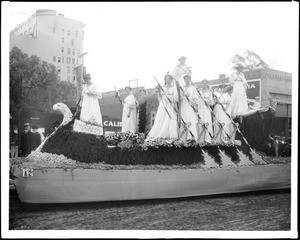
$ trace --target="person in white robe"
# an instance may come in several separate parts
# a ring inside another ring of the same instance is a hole
[[[131,87],[127,86],[125,89],[127,96],[124,100],[122,118],[122,127],[121,132],[127,132],[136,133],[137,127],[137,109],[138,103],[133,94],[132,91]]]
[[[199,115],[201,119],[202,123],[206,125],[206,131],[205,135],[204,140],[207,143],[212,143],[213,132],[212,121],[212,111],[211,106],[215,105],[214,104],[213,96],[210,88],[208,80],[203,79],[205,80],[202,80],[200,88],[200,92],[201,96],[199,97],[198,112]]]
[[[180,134],[179,139],[185,141],[190,139],[194,139],[197,140],[198,136],[197,128],[198,118],[196,110],[198,111],[198,106],[199,96],[196,88],[192,85],[191,84],[191,76],[189,75],[185,75],[184,78],[185,84],[186,85],[182,87],[183,92],[181,98],[180,109],[181,107],[181,117],[184,121],[186,124],[185,126],[183,122],[181,124]],[[186,95],[188,99],[185,97]],[[193,108],[194,106],[195,110]]]
[[[81,108],[80,119],[81,121],[101,127],[103,132],[103,127],[101,111],[98,99],[99,99],[103,98],[101,93],[96,86],[96,85],[91,82],[91,78],[89,73],[84,77],[84,81],[82,93],[82,104]]]
[[[173,70],[172,75],[175,81],[179,82],[179,83],[182,88],[185,84],[183,77],[184,75],[188,75],[192,76],[192,70],[190,65],[189,67],[186,63],[186,60],[187,58],[183,56],[182,56],[177,60],[181,63],[177,65],[176,65]]]
[[[171,138],[176,139],[178,138],[177,123],[177,115],[175,110],[176,102],[175,95],[176,89],[172,83],[173,82],[173,78],[171,75],[167,74],[164,79],[165,81],[165,86],[163,86],[164,92],[161,90],[159,86],[157,87],[159,92],[159,104],[156,116],[154,122],[153,126],[148,134],[147,139],[154,139],[158,138],[171,139]]]
[[[228,90],[228,86],[224,84],[220,86],[220,91],[215,91],[214,94],[216,98],[216,103],[213,110],[215,118],[214,119],[214,130],[215,138],[216,142],[221,143],[228,143],[228,142],[231,138],[231,128],[232,122],[230,118],[231,116],[231,108],[230,104],[231,100],[231,97],[227,91]],[[219,124],[222,124],[223,127],[220,127]],[[216,133],[221,133],[219,134]]]
[[[229,81],[232,86],[233,86],[233,90],[231,98],[231,116],[234,118],[238,117],[237,116],[245,114],[248,110],[248,106],[247,99],[246,90],[249,86],[242,71],[243,71],[244,67],[240,64],[239,64],[235,66],[235,72],[232,73],[229,77]]]

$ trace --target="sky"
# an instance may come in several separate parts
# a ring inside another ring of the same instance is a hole
[[[102,92],[113,91],[115,86],[118,90],[128,85],[130,80],[139,79],[138,85],[147,88],[152,88],[157,85],[153,77],[154,75],[162,84],[164,75],[178,64],[178,58],[183,55],[187,57],[187,64],[193,67],[193,81],[217,79],[220,74],[230,74],[230,58],[236,54],[241,54],[247,50],[255,51],[271,68],[292,73],[293,83],[293,131],[297,132],[297,118],[298,74],[299,14],[299,4],[295,2],[173,2],[142,2],[138,3],[130,2],[123,3],[117,2],[6,2],[1,1],[1,8],[1,129],[3,133],[8,132],[9,121],[8,90],[9,31],[28,18],[38,9],[53,9],[69,18],[82,21],[86,24],[83,50],[88,53],[85,58],[85,65],[94,82]],[[9,145],[8,141],[1,141],[1,155],[7,160]],[[4,166],[1,176],[6,184],[8,172]],[[297,177],[297,165],[292,171],[292,176]],[[3,184],[3,192],[8,193],[8,185]],[[293,134],[293,142],[297,147],[297,136]],[[291,229],[296,230],[295,221]],[[0,204],[8,204],[4,200]],[[17,236],[22,237],[23,231]],[[281,237],[280,232],[275,235]],[[293,156],[297,153],[294,149]],[[223,237],[227,236],[224,231]],[[4,209],[9,209],[4,205]]]
[[[193,71],[193,81],[217,79],[220,74],[230,74],[230,58],[236,54],[241,54],[247,50],[251,50],[257,53],[271,68],[294,73],[294,67],[297,62],[298,34],[298,5],[293,3],[259,3],[242,2],[238,3],[205,2],[143,2],[139,3],[129,2],[125,3],[81,2],[7,2],[2,10],[6,19],[5,24],[7,33],[30,16],[38,9],[53,9],[69,18],[79,20],[85,23],[85,35],[83,45],[83,51],[88,53],[85,58],[86,71],[91,74],[93,82],[99,87],[102,92],[114,90],[114,87],[123,88],[129,84],[129,80],[139,79],[131,82],[131,86],[143,86],[147,88],[155,87],[154,75],[162,84],[164,76],[168,71],[172,72],[175,65],[179,63],[178,58],[183,55],[187,57],[187,64],[191,66]]]

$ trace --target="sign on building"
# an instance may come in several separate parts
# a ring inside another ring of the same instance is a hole
[[[117,118],[111,118],[107,116],[103,116],[102,118],[103,122],[103,129],[105,133],[120,132],[121,132],[122,124],[122,120]]]
[[[261,100],[261,79],[253,79],[251,80],[247,80],[249,86],[246,91],[247,97],[249,102],[251,103],[255,101],[255,97],[259,96]],[[215,84],[211,85],[212,90],[213,90],[223,84],[221,83],[217,83],[219,84]]]

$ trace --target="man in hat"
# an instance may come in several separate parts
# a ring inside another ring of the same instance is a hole
[[[80,116],[80,120],[87,123],[101,127],[103,132],[103,128],[102,117],[100,107],[98,99],[102,99],[102,95],[95,85],[91,82],[91,78],[89,73],[84,76],[84,81],[82,95],[83,95],[82,99],[82,106]]]
[[[33,125],[32,128],[32,150],[36,150],[36,149],[41,143],[41,136],[39,132],[36,130],[38,129],[37,125]]]
[[[30,125],[29,123],[25,123],[24,126],[24,133],[21,134],[20,145],[20,156],[26,157],[26,156],[30,154],[32,149],[32,144],[33,134],[30,130]]]
[[[172,73],[172,75],[175,80],[175,81],[179,82],[179,83],[182,88],[185,84],[184,79],[183,81],[183,76],[188,75],[192,76],[192,70],[190,66],[186,65],[186,59],[188,59],[184,56],[181,56],[178,60],[180,63],[174,67],[174,69]]]

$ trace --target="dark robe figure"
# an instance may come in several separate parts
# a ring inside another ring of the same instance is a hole
[[[20,143],[20,156],[21,156],[25,157],[31,153],[32,149],[32,144],[33,134],[30,130],[30,126],[29,123],[25,123],[24,125],[25,129],[25,132],[21,134]]]
[[[33,133],[32,134],[32,150],[36,150],[37,148],[41,143],[41,137],[39,133],[37,132]]]

